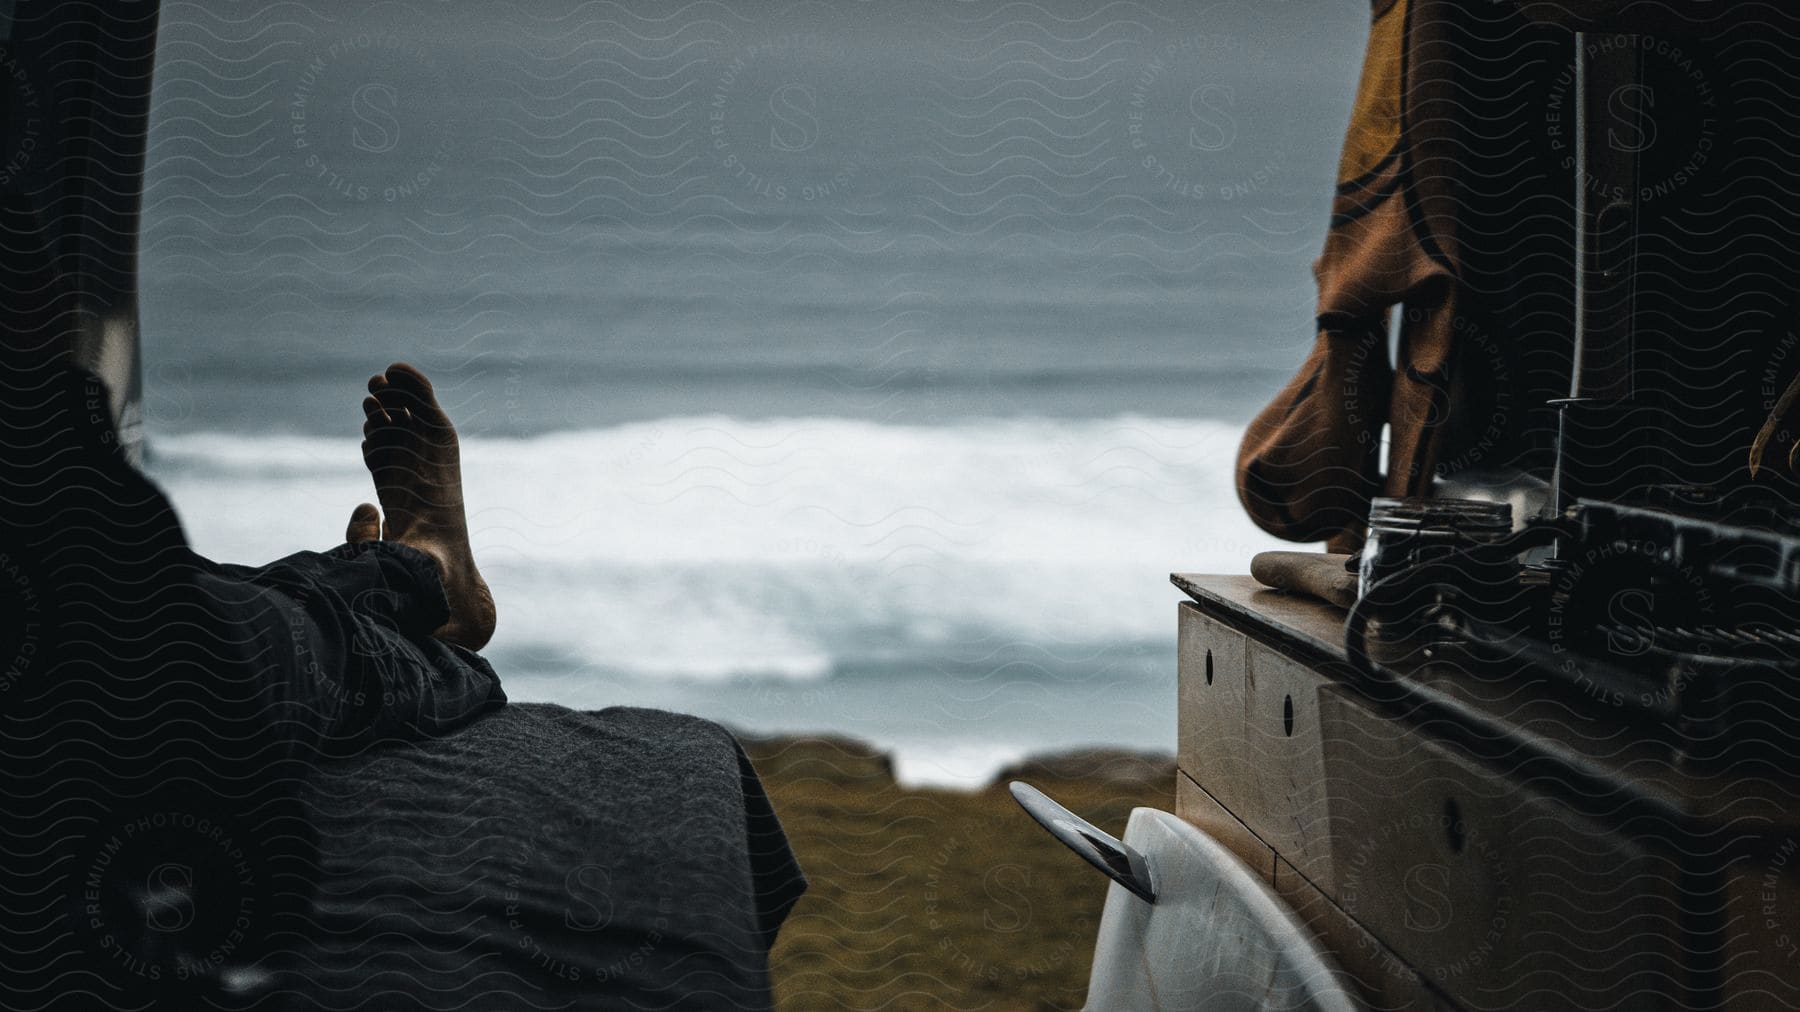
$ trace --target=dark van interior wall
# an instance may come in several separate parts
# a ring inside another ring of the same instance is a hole
[[[160,0],[110,0],[100,3],[59,0],[19,0],[0,4],[0,73],[6,77],[0,115],[0,196],[5,210],[3,256],[10,281],[0,295],[14,354],[59,350],[102,378],[111,392],[114,421],[133,459],[142,453],[141,371],[138,348],[137,249],[148,105]]]

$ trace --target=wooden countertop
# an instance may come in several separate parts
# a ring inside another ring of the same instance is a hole
[[[1339,662],[1347,661],[1343,628],[1346,611],[1308,596],[1267,588],[1248,575],[1216,575],[1171,573],[1171,582],[1208,611],[1228,619],[1235,616],[1242,622],[1267,628],[1282,637]]]
[[[1621,721],[1606,719],[1611,711],[1596,701],[1589,712],[1570,705],[1568,685],[1529,675],[1506,677],[1476,674],[1477,666],[1428,659],[1388,666],[1411,692],[1408,704],[1387,706],[1390,717],[1419,724],[1421,732],[1451,740],[1524,776],[1550,775],[1568,785],[1571,802],[1600,811],[1625,801],[1694,828],[1730,825],[1746,832],[1800,832],[1800,773],[1778,779],[1769,775],[1743,775],[1730,768],[1695,768],[1676,760],[1669,743]],[[1303,661],[1352,690],[1360,690],[1343,642],[1344,610],[1311,598],[1266,588],[1247,575],[1175,573],[1170,580],[1203,611]]]

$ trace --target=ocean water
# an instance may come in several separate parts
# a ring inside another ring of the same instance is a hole
[[[1311,261],[1318,251],[1367,11],[1327,0],[1233,5],[922,2],[746,5],[540,0],[499,4],[387,3],[356,10],[308,3],[164,4],[141,246],[148,458],[202,552],[245,563],[336,543],[352,506],[373,496],[356,451],[362,381],[392,359],[429,371],[461,431],[476,550],[502,610],[490,656],[514,699],[677,707],[759,731],[837,730],[895,749],[904,778],[973,785],[1025,752],[1092,743],[1173,748],[1175,570],[1241,571],[1266,546],[1234,501],[1229,467],[1243,424],[1289,375],[1311,342]]]

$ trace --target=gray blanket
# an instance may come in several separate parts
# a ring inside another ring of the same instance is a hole
[[[769,1006],[767,956],[778,926],[806,886],[757,777],[729,734],[711,722],[654,710],[623,708],[581,713],[550,705],[511,704],[439,739],[389,746],[316,770],[305,794],[319,837],[320,884],[307,913],[287,918],[278,938],[277,1005],[302,999],[307,1007],[406,1009],[733,1009]]]

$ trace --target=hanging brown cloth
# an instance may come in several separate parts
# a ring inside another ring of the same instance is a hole
[[[1314,266],[1319,289],[1316,344],[1297,374],[1248,427],[1236,463],[1236,483],[1240,501],[1259,528],[1293,541],[1328,541],[1334,550],[1352,550],[1360,541],[1371,495],[1428,495],[1453,390],[1452,357],[1457,330],[1456,160],[1452,56],[1441,29],[1455,13],[1446,0],[1373,0],[1369,42],[1340,162],[1330,225],[1323,253]],[[1398,369],[1388,362],[1389,313],[1397,307],[1402,311]],[[1378,460],[1383,423],[1391,428],[1385,480]]]

